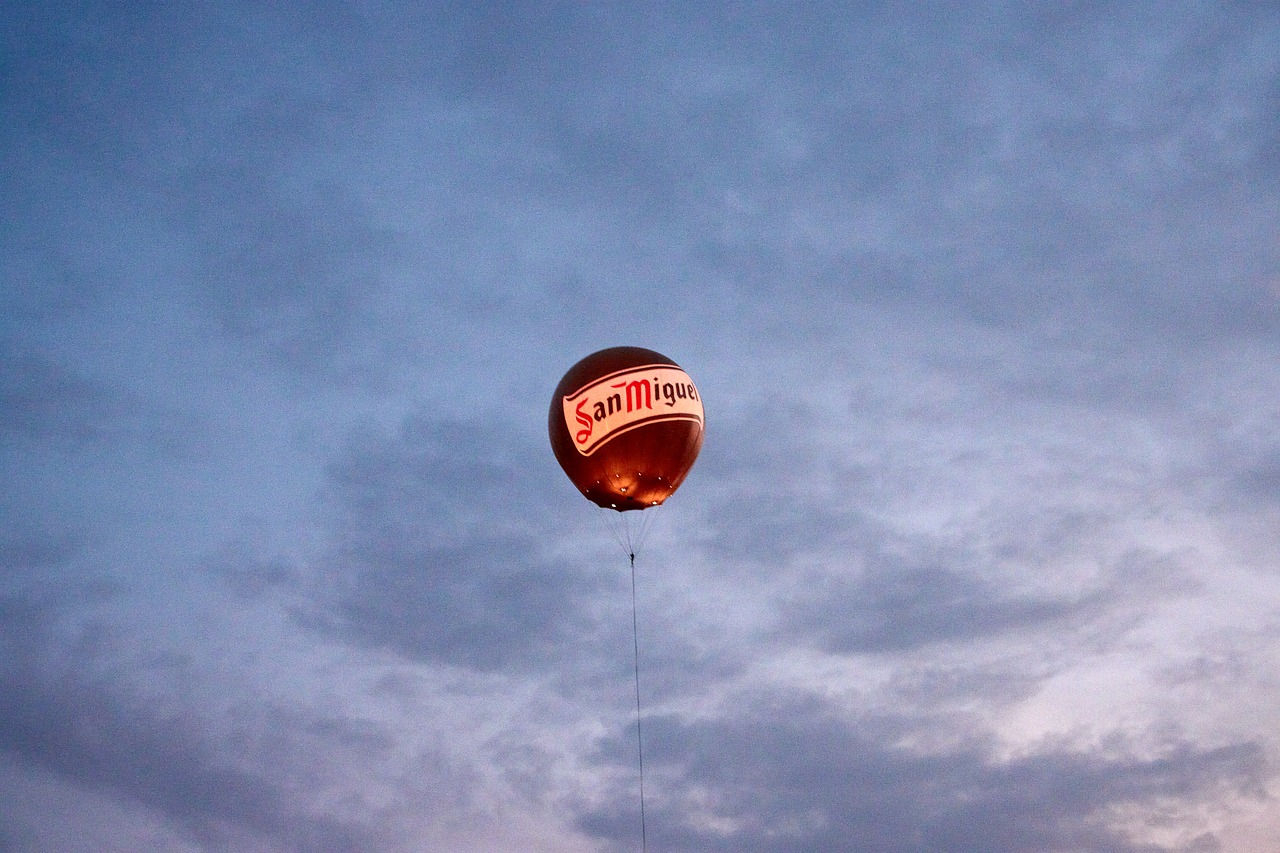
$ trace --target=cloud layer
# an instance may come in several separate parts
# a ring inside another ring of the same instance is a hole
[[[1094,7],[992,4],[946,13],[866,7],[609,9],[561,3],[444,7],[316,3],[301,9],[9,5],[1,15],[0,176],[0,467],[0,850],[626,850],[640,841],[630,583],[625,549],[556,468],[544,435],[547,404],[562,371],[595,348],[644,344],[676,358],[697,382],[709,415],[704,453],[680,492],[657,514],[635,566],[648,842],[660,850],[1254,851],[1274,839],[1280,590],[1273,545],[1280,530],[1280,125],[1280,16],[1256,5]]]

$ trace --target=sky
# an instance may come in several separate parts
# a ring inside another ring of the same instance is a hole
[[[1274,3],[427,3],[5,3],[0,11],[0,711],[0,851],[627,851],[641,849],[633,642],[639,646],[646,841],[652,851],[1254,852],[1280,849],[1280,56],[1280,9]],[[645,346],[675,359],[697,384],[707,416],[704,450],[681,489],[658,511],[636,561],[636,636],[627,555],[555,464],[545,430],[555,384],[583,355],[611,345]]]

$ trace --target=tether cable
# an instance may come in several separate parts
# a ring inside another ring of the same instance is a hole
[[[633,628],[633,650],[637,745],[639,770],[642,852],[647,853],[647,834],[643,750],[642,715],[638,630],[637,583],[635,563],[636,553],[649,533],[653,516],[657,507],[650,507],[647,511],[639,514],[640,520],[634,530],[631,523],[630,514],[602,508],[609,531],[628,556],[630,561]]]
[[[647,840],[645,814],[645,794],[641,705],[637,608],[635,558],[635,553],[631,551],[630,557],[633,615],[633,638],[637,740],[639,764],[641,829],[642,833],[642,850],[647,852]]]

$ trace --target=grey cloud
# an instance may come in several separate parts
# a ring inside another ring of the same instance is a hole
[[[1053,571],[1053,552],[1092,554],[1092,539],[1106,540],[1106,527],[1095,523],[1057,543],[1053,520],[1040,520],[1016,531],[1017,519],[1001,519],[988,532],[995,540],[991,550],[970,549],[955,543],[887,536],[829,564],[821,572],[811,572],[779,603],[777,637],[812,644],[834,654],[893,654],[941,644],[958,645],[990,639],[1038,636],[1051,629],[1080,647],[1107,646],[1140,622],[1156,603],[1186,596],[1197,590],[1195,581],[1178,553],[1132,547],[1100,566],[1100,576],[1085,589],[1068,592],[1010,592],[995,578],[1006,577],[997,568],[1000,558],[1015,559],[1026,549],[1036,557],[1021,568],[1023,572]]]
[[[1277,451],[1241,473],[1238,480],[1242,492],[1248,496],[1272,503],[1280,502],[1280,451]]]
[[[252,838],[291,850],[364,850],[358,831],[335,821],[308,816],[290,805],[284,788],[275,780],[241,769],[202,733],[198,720],[160,715],[93,672],[92,658],[60,657],[54,646],[58,609],[7,597],[0,602],[0,648],[4,649],[0,672],[0,749],[22,763],[46,770],[77,785],[108,792],[156,811],[207,849],[236,849]]]
[[[528,500],[529,479],[550,471],[531,467],[527,460],[544,451],[512,443],[493,426],[418,417],[407,422],[399,435],[358,445],[331,468],[337,541],[318,594],[319,610],[303,617],[355,641],[388,647],[408,657],[488,670],[533,664],[540,660],[566,654],[599,630],[587,604],[598,591],[598,579],[583,565],[552,557],[541,547],[560,501]]]
[[[1106,554],[1132,510],[1096,508],[1069,496],[1055,497],[1056,483],[1136,482],[1155,489],[1163,474],[1141,459],[1126,458],[1127,471],[1092,459],[1090,446],[1074,451],[1042,447],[1043,482],[1010,483],[952,533],[910,534],[877,515],[885,502],[907,501],[929,506],[929,475],[911,470],[909,444],[881,452],[876,413],[864,410],[848,429],[849,452],[823,445],[806,427],[809,422],[829,423],[830,411],[783,395],[770,401],[767,415],[738,416],[720,427],[718,443],[710,443],[694,475],[702,480],[706,517],[688,531],[722,574],[741,578],[769,597],[771,623],[761,635],[838,654],[890,654],[928,647],[1066,630],[1079,641],[1105,643],[1126,631],[1153,602],[1193,593],[1188,567],[1177,553],[1129,548],[1112,557]],[[947,402],[908,414],[925,445],[933,424],[951,431],[972,418],[973,426],[960,437],[975,442],[971,451],[958,444],[954,453],[980,477],[1001,478],[1010,461],[990,452],[980,398],[959,408]],[[1101,570],[1088,587],[1067,593],[1046,588],[1061,566],[1084,560]],[[1016,494],[1042,495],[1024,507]],[[882,416],[904,420],[901,408]]]
[[[380,289],[379,272],[395,254],[395,240],[363,221],[357,204],[341,186],[317,186],[305,202],[295,203],[267,197],[253,187],[263,182],[253,176],[212,170],[200,179],[207,189],[197,189],[191,196],[202,201],[191,213],[193,227],[205,242],[206,264],[196,299],[204,300],[228,333],[262,351],[268,358],[299,373],[341,378],[355,373],[366,382],[371,379],[370,361],[377,354],[377,319],[367,308]]]
[[[25,573],[35,570],[44,570],[67,563],[83,548],[85,540],[80,532],[67,529],[51,530],[31,527],[9,515],[7,522],[11,528],[0,536],[0,565],[6,572]]]
[[[1159,71],[1126,90],[1096,76],[1114,67],[1116,47],[1098,30],[1102,10],[1079,9],[1057,21],[1025,9],[985,22],[997,28],[979,37],[968,15],[916,16],[870,10],[850,21],[823,8],[737,14],[727,33],[682,10],[620,20],[573,7],[349,10],[329,4],[304,20],[279,20],[263,12],[263,29],[296,45],[301,60],[271,62],[248,34],[227,42],[215,20],[184,21],[181,32],[202,49],[164,57],[227,106],[194,147],[161,135],[154,182],[176,227],[202,248],[202,268],[193,272],[195,293],[228,332],[278,363],[314,376],[376,381],[378,361],[411,358],[413,338],[370,307],[397,258],[414,257],[403,235],[386,233],[366,218],[354,188],[315,181],[289,198],[273,188],[298,153],[349,147],[365,105],[388,93],[418,105],[452,97],[489,152],[462,157],[425,142],[423,172],[459,194],[422,199],[441,208],[440,222],[490,234],[496,225],[474,212],[530,192],[567,206],[589,199],[607,232],[640,216],[662,243],[661,253],[686,258],[677,286],[719,281],[759,330],[811,339],[856,323],[859,304],[904,306],[1006,325],[1065,324],[1064,338],[1087,348],[1098,338],[1151,336],[1153,323],[1204,340],[1226,333],[1266,334],[1275,303],[1250,282],[1225,283],[1207,300],[1200,281],[1176,284],[1189,256],[1161,263],[1170,246],[1203,227],[1192,219],[1173,226],[1173,238],[1097,192],[1065,191],[1079,175],[1106,186],[1133,185],[1132,197],[1177,211],[1189,198],[1169,188],[1181,169],[1143,162],[1193,130],[1202,137],[1189,164],[1266,151],[1268,83],[1233,65],[1232,57],[1254,49],[1270,18],[1223,13],[1192,36],[1172,27],[1170,52]],[[877,211],[896,246],[868,245],[859,232],[860,212]],[[833,238],[806,245],[795,212],[810,211]],[[1153,252],[1128,258],[1135,227],[1149,231]],[[1226,237],[1215,236],[1193,255],[1231,251]],[[1239,115],[1244,125],[1220,140],[1213,129]],[[305,69],[320,76],[319,94],[297,84]],[[450,239],[431,235],[445,261],[457,252]],[[253,69],[275,73],[276,89],[264,91]],[[1237,106],[1225,117],[1215,112],[1225,90]],[[182,120],[146,113],[151,129]],[[1079,78],[1058,100],[1043,92]],[[723,237],[733,223],[746,226],[741,240]],[[232,74],[234,47],[250,59]],[[128,88],[111,94],[129,114]],[[658,57],[669,63],[671,75],[653,73]],[[864,63],[864,55],[890,56],[893,62]],[[940,57],[934,38],[954,46]],[[755,212],[735,220],[734,205]],[[795,139],[777,140],[780,125]]]
[[[5,358],[0,369],[0,430],[14,438],[41,439],[77,446],[117,437],[122,426],[127,426],[136,401],[126,393],[115,390],[51,359],[34,354],[24,353]]]
[[[854,722],[816,703],[761,696],[726,716],[687,722],[669,716],[647,719],[646,766],[650,768],[648,832],[655,847],[672,850],[776,851],[806,849],[901,851],[953,850],[1044,851],[1079,849],[1115,851],[1166,850],[1133,842],[1109,823],[1109,809],[1120,806],[1155,809],[1220,791],[1256,796],[1265,766],[1260,748],[1247,742],[1209,749],[1173,742],[1157,757],[1049,749],[1006,761],[994,758],[980,744],[941,754],[922,754],[894,745],[896,723]],[[637,832],[634,816],[620,810],[584,813],[584,828],[621,844]]]
[[[443,662],[485,670],[529,664],[592,629],[582,624],[574,606],[579,594],[573,588],[576,579],[559,576],[554,565],[516,565],[516,555],[529,546],[527,540],[511,537],[470,543],[460,548],[429,547],[419,551],[408,545],[394,554],[354,555],[352,592],[342,597],[332,613],[341,634],[355,640],[389,647],[413,659]]]
[[[628,144],[657,146],[662,161],[714,176],[715,186],[684,180],[692,199],[669,214],[687,218],[731,192],[757,211],[742,240],[724,240],[704,221],[690,231],[709,244],[707,274],[727,276],[741,298],[784,303],[802,313],[848,312],[848,302],[920,307],[952,319],[957,313],[980,322],[1034,329],[1047,324],[1084,349],[1114,339],[1203,344],[1230,335],[1274,334],[1276,303],[1258,280],[1272,272],[1275,259],[1265,236],[1243,242],[1220,222],[1234,220],[1230,213],[1199,219],[1205,203],[1247,210],[1267,203],[1265,192],[1249,189],[1272,175],[1265,162],[1273,130],[1274,83],[1237,56],[1257,56],[1276,26],[1272,15],[1239,16],[1227,23],[1178,21],[1163,34],[1169,54],[1142,78],[1121,83],[1104,75],[1121,74],[1128,40],[1113,44],[1098,19],[1078,11],[1054,30],[1022,23],[1016,14],[976,45],[959,19],[949,21],[955,57],[908,54],[872,98],[851,81],[824,78],[810,91],[749,56],[739,63],[778,85],[734,108],[751,128],[751,107],[767,97],[781,98],[806,150],[802,169],[782,158],[761,160],[749,133],[718,171],[704,168],[718,160],[672,135],[660,144],[661,128],[624,134]],[[1258,256],[1251,275],[1227,283],[1193,272],[1242,253]],[[858,229],[869,209],[894,242],[893,250],[867,243]],[[815,222],[818,239],[796,247],[795,210],[831,220]],[[639,183],[652,187],[673,182],[655,171]],[[1035,43],[1001,54],[999,45],[1020,39]],[[791,334],[812,337],[813,323],[806,320]],[[818,282],[821,290],[807,295],[801,282]],[[1137,32],[1145,23],[1124,21]]]
[[[26,310],[51,314],[50,304],[112,298],[139,287],[134,274],[104,283],[102,266],[64,259],[67,241],[51,242],[50,234],[85,228],[85,221],[123,225],[101,215],[101,198],[132,213],[141,243],[186,244],[196,251],[159,290],[166,298],[203,309],[234,340],[265,359],[305,376],[373,382],[380,373],[370,361],[397,351],[395,346],[380,350],[379,321],[365,309],[380,289],[380,271],[397,256],[394,238],[365,221],[360,204],[348,188],[320,178],[305,180],[298,195],[280,191],[277,180],[293,157],[327,143],[361,101],[318,97],[302,79],[322,69],[314,64],[291,65],[278,43],[258,40],[274,30],[285,39],[298,22],[266,19],[232,27],[216,13],[175,15],[165,10],[135,10],[124,17],[87,9],[70,21],[44,10],[18,15],[34,55],[12,67],[20,83],[41,90],[20,104],[34,111],[7,140],[30,167],[6,178],[6,191],[23,198],[45,227],[31,229],[11,248],[16,259],[53,287]],[[66,195],[59,209],[47,203],[51,188],[37,184],[47,173],[51,152],[60,152],[79,181],[52,190]],[[189,110],[183,95],[200,91],[201,109]],[[64,222],[69,210],[82,214],[76,222]],[[45,57],[56,57],[55,68],[44,68]],[[103,235],[89,231],[85,240],[101,240]],[[306,37],[293,33],[300,48]]]
[[[299,583],[303,569],[286,557],[278,555],[260,555],[245,540],[237,540],[227,544],[206,561],[205,567],[211,574],[222,579],[238,597],[249,599],[285,592]]]
[[[795,602],[785,610],[782,619],[790,631],[803,631],[806,636],[819,637],[824,650],[838,654],[896,652],[942,642],[963,642],[1057,623],[1089,606],[1087,601],[1015,598],[1002,594],[995,585],[938,565],[904,565],[888,560],[851,580],[816,584],[811,601]]]
[[[323,22],[303,14],[276,19],[270,10],[209,7],[186,9],[160,6],[110,10],[83,3],[52,9],[20,3],[7,5],[4,11],[11,48],[5,107],[22,120],[9,128],[4,140],[20,149],[34,141],[73,160],[76,167],[98,178],[126,179],[135,190],[157,190],[182,167],[214,150],[228,155],[236,143],[263,156],[275,143],[307,141],[324,122],[306,122],[297,104],[335,107],[316,94],[313,75],[326,76],[325,69],[308,50],[281,50],[281,41],[305,46],[308,21]],[[270,127],[239,122],[256,107],[293,118]],[[279,135],[269,140],[260,135],[269,130]]]
[[[1233,513],[1265,514],[1280,504],[1280,450],[1265,432],[1261,434],[1219,437],[1200,448],[1195,458],[1180,472],[1194,488],[1188,487],[1189,494],[1201,505]],[[1268,550],[1264,544],[1263,554]]]
[[[886,535],[863,513],[868,497],[877,490],[879,473],[823,448],[812,434],[811,425],[825,416],[812,398],[769,386],[767,402],[740,413],[725,413],[709,423],[709,438],[690,477],[709,508],[693,533],[707,550],[719,558],[724,572],[775,573],[807,555],[845,553],[877,543]]]
[[[37,348],[14,347],[6,347],[5,357],[0,362],[0,435],[7,436],[12,447],[47,452],[102,453],[121,449],[145,447],[169,459],[185,458],[202,446],[207,436],[190,412],[179,410],[143,390],[129,385],[117,379],[90,374],[60,359],[46,355]]]

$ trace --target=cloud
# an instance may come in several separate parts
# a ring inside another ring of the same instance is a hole
[[[39,571],[66,564],[84,547],[85,541],[82,533],[68,529],[46,530],[18,521],[15,514],[10,516],[11,529],[0,537],[0,566],[8,573],[21,576],[32,576]]]
[[[1037,564],[1052,567],[1055,561],[1043,552],[1052,546],[1051,531],[1007,531],[987,529],[985,536],[1010,538],[987,549],[973,550],[941,537],[888,535],[817,568],[800,571],[779,604],[777,635],[797,642],[813,643],[826,652],[841,655],[891,654],[943,646],[953,650],[990,640],[1005,643],[1046,636],[1058,638],[1044,643],[1044,653],[1066,641],[1081,649],[1108,645],[1140,622],[1161,602],[1194,596],[1199,586],[1193,569],[1176,549],[1165,551],[1130,546],[1091,571],[1089,579],[1072,580],[1064,568],[1059,578],[1034,576],[1035,566],[1020,564],[1033,555]],[[1062,545],[1061,559],[1079,561],[1084,555],[1109,550],[1107,525],[1091,525],[1083,536]],[[1031,544],[1021,540],[1027,533],[1039,539]]]
[[[295,561],[281,555],[261,556],[249,541],[239,540],[227,544],[206,561],[206,569],[215,576],[221,578],[235,595],[243,599],[252,600],[274,593],[281,593],[299,584],[301,569]]]
[[[191,295],[199,306],[213,315],[224,332],[275,364],[304,377],[376,383],[374,364],[395,352],[381,350],[380,318],[373,309],[379,298],[384,272],[397,258],[398,238],[368,222],[359,202],[344,186],[321,182],[292,195],[262,190],[273,183],[269,165],[251,158],[241,163],[210,162],[193,169],[174,201],[185,206],[180,228],[196,239],[201,257],[199,266],[192,270]]]
[[[857,721],[815,700],[763,695],[744,699],[722,716],[695,720],[661,717],[647,719],[648,833],[656,848],[675,850],[776,851],[806,849],[1050,851],[1064,849],[1127,851],[1175,849],[1132,838],[1120,812],[1159,815],[1192,833],[1194,801],[1212,791],[1256,796],[1264,767],[1263,751],[1249,742],[1208,749],[1176,741],[1150,757],[1113,749],[1105,753],[1049,747],[1008,759],[997,758],[980,742],[943,753],[921,753],[897,744],[903,721]],[[620,844],[638,831],[633,814],[591,810],[582,816],[583,826]]]
[[[131,411],[138,402],[128,394],[111,388],[49,358],[30,353],[21,353],[4,359],[0,374],[0,430],[14,439],[34,439],[77,447],[104,441],[117,436],[122,427],[128,429]]]
[[[1063,600],[1010,597],[1000,592],[994,585],[939,566],[907,566],[890,563],[846,583],[829,583],[808,591],[804,601],[793,604],[782,618],[791,630],[822,638],[823,649],[836,654],[895,652],[943,642],[964,642],[995,635],[1007,637],[1013,632],[1031,630],[1059,622],[1082,609],[1083,603]]]
[[[239,768],[236,754],[219,753],[222,746],[207,735],[204,723],[193,714],[167,715],[152,709],[94,670],[98,644],[84,636],[85,647],[60,656],[58,646],[65,643],[57,609],[8,596],[0,601],[0,646],[4,653],[0,669],[0,749],[19,763],[53,773],[70,784],[109,794],[159,813],[199,845],[216,848],[238,847],[254,838],[290,850],[364,850],[358,830],[335,821],[306,814],[290,803],[288,793],[278,780]]]
[[[560,657],[600,630],[591,603],[600,582],[577,557],[554,553],[545,546],[558,501],[541,497],[546,488],[538,478],[532,497],[530,480],[549,472],[545,467],[530,468],[528,460],[537,454],[498,426],[420,416],[408,420],[396,436],[367,439],[330,467],[336,541],[316,591],[317,623],[353,642],[389,648],[413,660],[490,670],[528,667]]]

